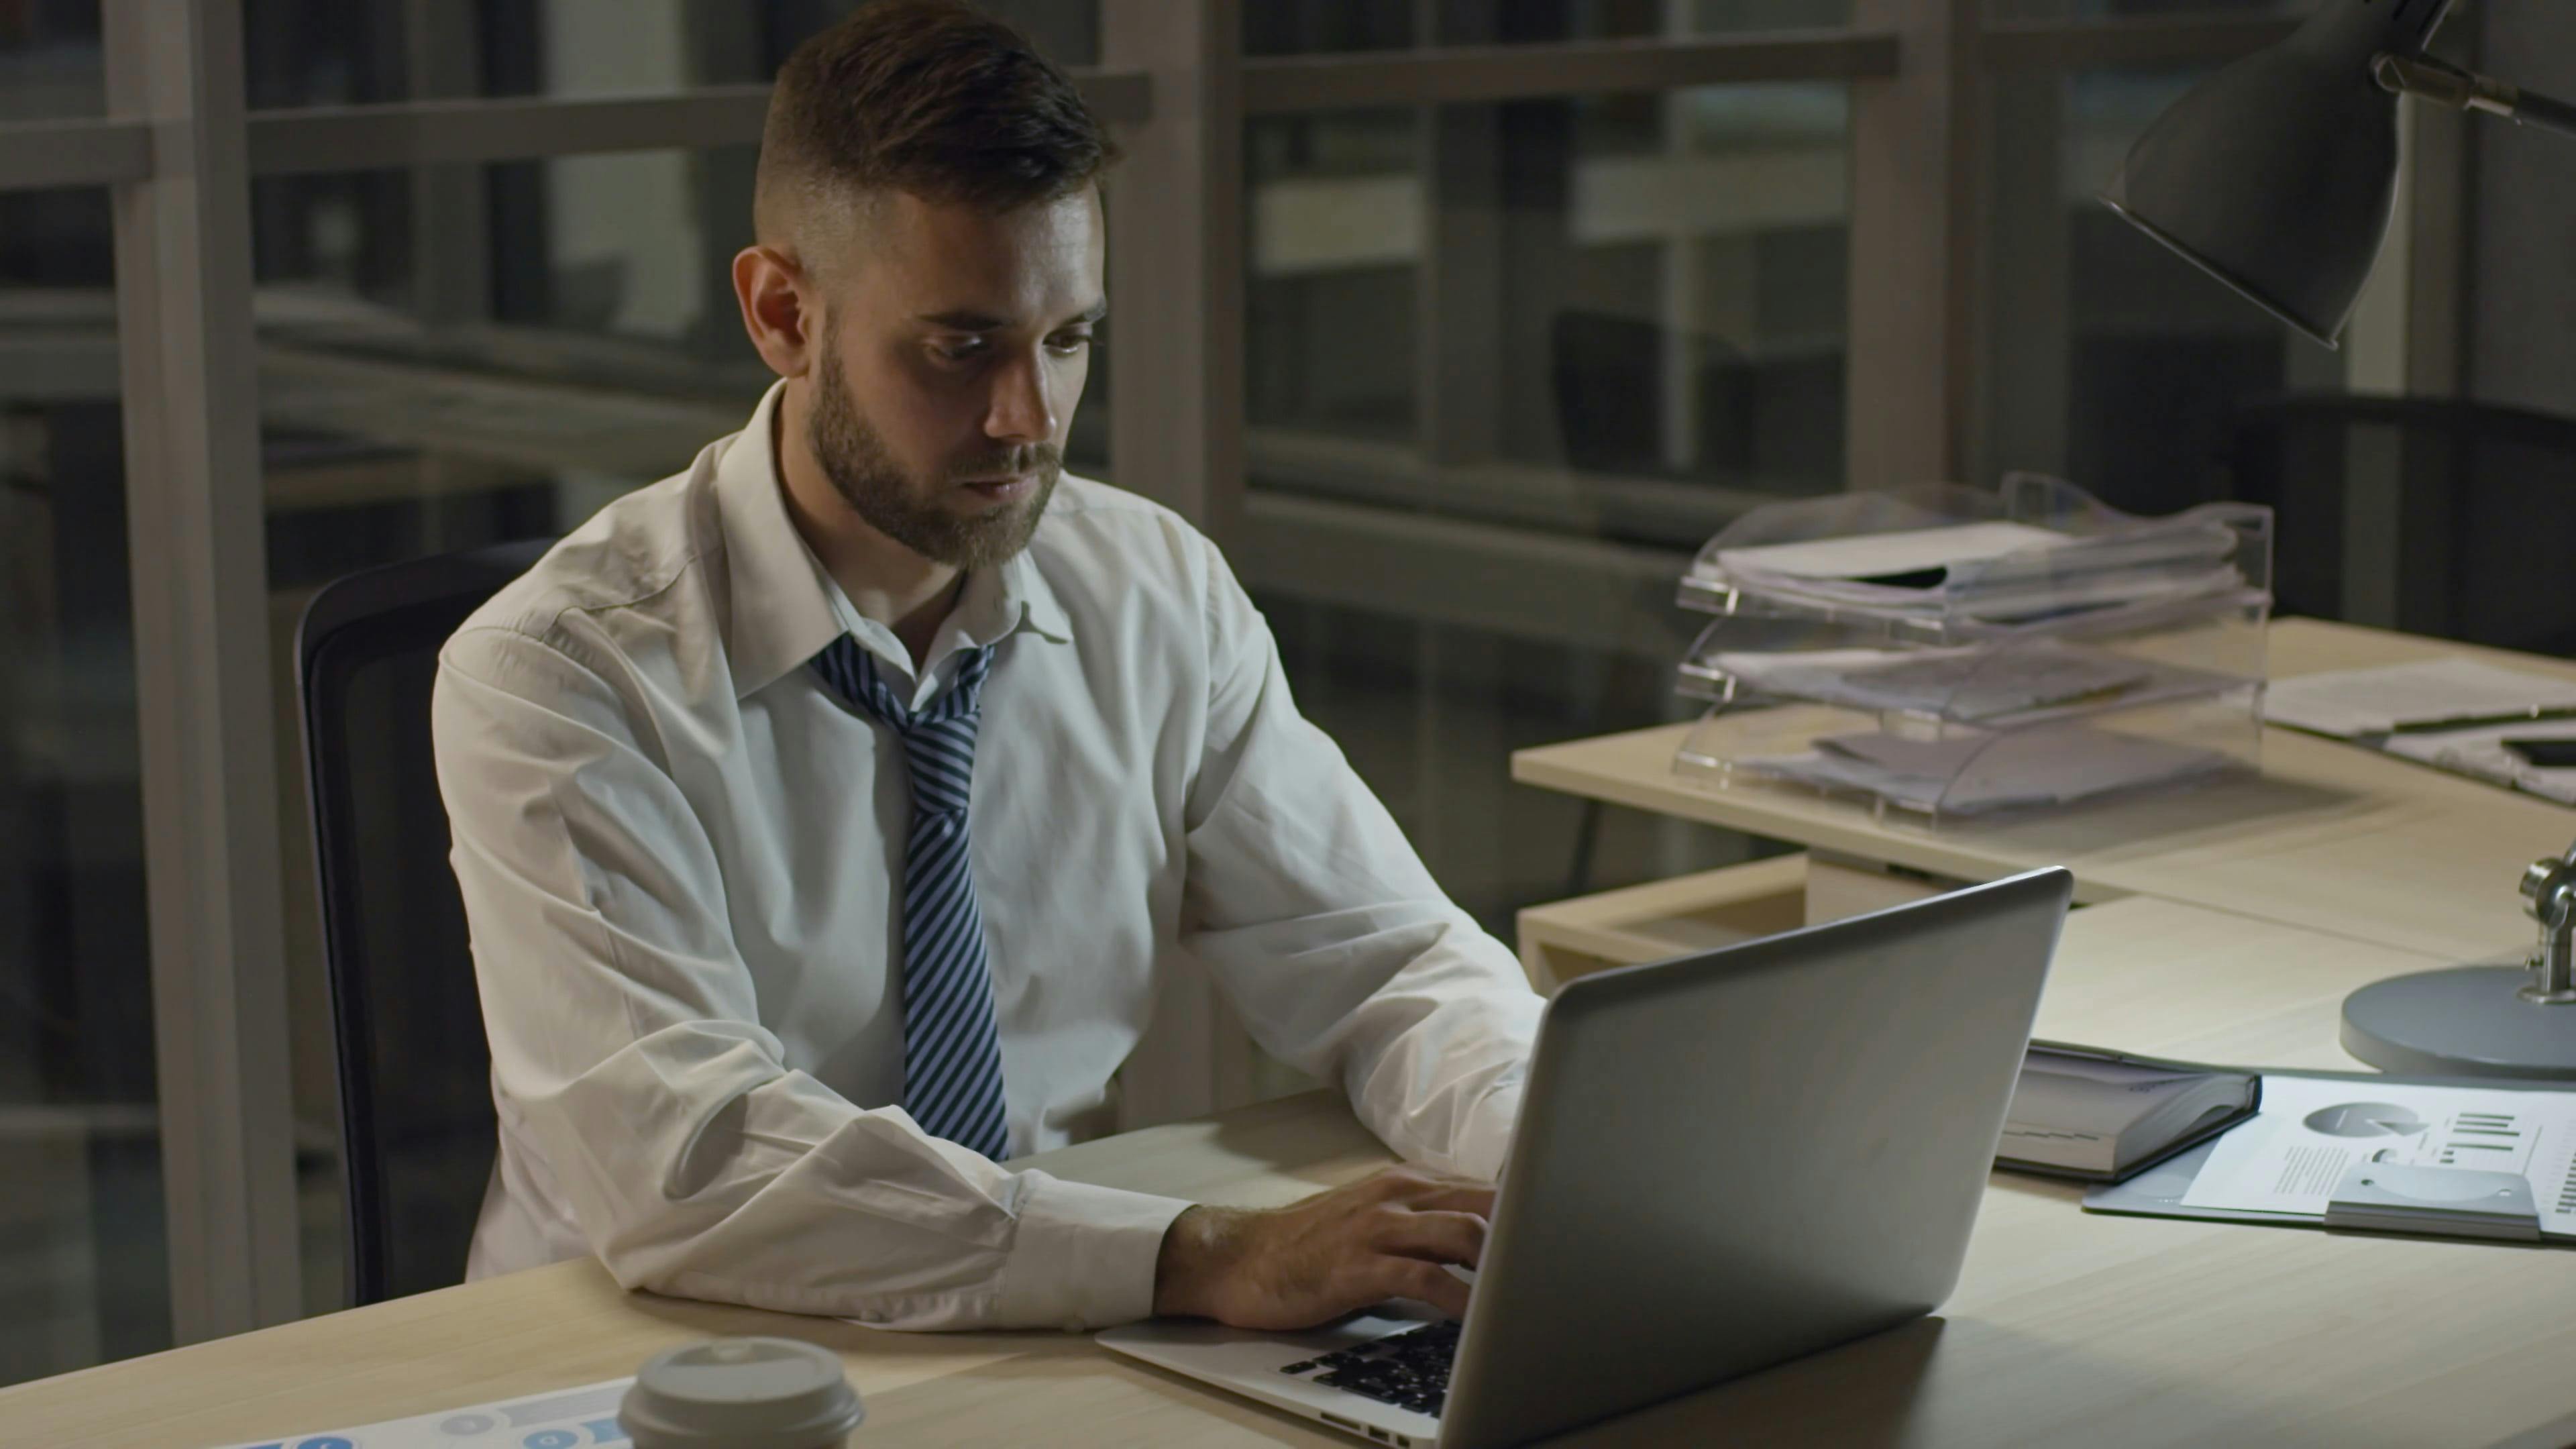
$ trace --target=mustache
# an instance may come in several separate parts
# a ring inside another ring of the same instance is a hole
[[[1062,449],[1055,445],[1042,443],[1021,449],[1008,450],[960,460],[945,470],[948,481],[952,482],[993,477],[999,475],[1052,474],[1062,470]]]

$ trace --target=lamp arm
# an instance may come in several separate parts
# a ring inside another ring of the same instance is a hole
[[[2403,95],[2412,95],[2459,109],[2483,111],[2576,139],[2576,105],[2532,92],[2494,78],[2481,75],[2430,56],[2383,53],[2373,60],[2373,75],[2384,89]]]

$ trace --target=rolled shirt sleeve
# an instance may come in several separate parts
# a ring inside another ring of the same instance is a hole
[[[1518,1115],[1524,1075],[1543,1006],[1511,953],[1443,895],[1396,824],[1329,737],[1297,713],[1266,623],[1212,546],[1204,546],[1210,689],[1207,750],[1186,801],[1188,946],[1210,969],[1264,1049],[1299,1069],[1342,1086],[1362,1120],[1401,1156],[1443,1170],[1486,1179],[1498,1177]]]
[[[623,1286],[912,1329],[1103,1326],[1148,1315],[1161,1239],[1186,1202],[1011,1171],[957,1145],[928,1137],[900,1107],[862,1109],[786,1061],[780,1040],[760,1024],[752,977],[731,943],[717,849],[605,675],[556,642],[489,626],[461,632],[444,651],[433,703],[438,778],[454,829],[453,864],[465,900],[503,1122],[529,1139],[590,1248]]]

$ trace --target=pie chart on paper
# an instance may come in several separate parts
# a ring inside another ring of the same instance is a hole
[[[2338,1104],[2318,1109],[2303,1119],[2306,1128],[2323,1135],[2345,1138],[2366,1138],[2384,1136],[2410,1136],[2424,1131],[2429,1124],[2409,1109],[2392,1104],[2363,1102]]]

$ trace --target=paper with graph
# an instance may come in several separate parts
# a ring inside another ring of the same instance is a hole
[[[2366,1162],[2427,1168],[2459,1167],[2522,1175],[2529,1180],[2544,1234],[2576,1236],[2576,1093],[2471,1088],[2265,1075],[2259,1114],[2221,1137],[2181,1200],[2184,1207],[2314,1218],[2324,1214],[2349,1169]]]
[[[585,1449],[597,1445],[627,1445],[630,1441],[616,1421],[617,1407],[632,1379],[620,1379],[509,1400],[464,1406],[417,1417],[334,1431],[311,1431],[234,1446],[230,1449]]]

